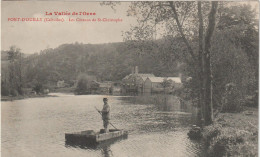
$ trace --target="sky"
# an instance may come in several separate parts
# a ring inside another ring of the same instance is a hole
[[[77,42],[86,44],[89,43],[93,44],[100,43],[123,42],[122,32],[130,29],[130,24],[134,24],[137,20],[135,18],[127,16],[128,2],[123,2],[117,7],[115,11],[109,6],[101,6],[99,2],[66,2],[26,1],[14,2],[6,1],[2,1],[1,29],[2,33],[2,40],[1,42],[2,50],[8,50],[10,46],[14,45],[20,48],[23,53],[27,54],[31,54],[47,48],[54,48],[66,43],[73,43]],[[59,19],[63,18],[65,22],[50,21],[52,22],[34,21],[23,22],[19,21],[8,21],[8,18],[34,18],[50,18],[54,19],[59,18]],[[76,20],[76,18],[87,19],[101,19],[106,18],[111,19],[122,19],[121,22],[72,22],[67,22],[68,18],[72,18]],[[54,15],[54,12],[63,12],[61,11],[70,13],[77,12],[84,12],[95,13],[96,15],[89,16],[83,15]],[[53,13],[53,15],[46,15],[46,12]]]
[[[116,12],[109,6],[101,6],[99,2],[88,2],[48,1],[1,1],[1,46],[2,50],[8,50],[13,45],[21,49],[22,53],[31,54],[47,48],[55,48],[62,44],[69,43],[75,43],[75,42],[87,44],[122,42],[123,40],[122,32],[129,30],[131,26],[136,24],[136,18],[127,16],[127,10],[129,7],[129,2],[121,2],[121,5],[116,6]],[[68,18],[95,19],[111,18],[116,19],[122,19],[122,22],[73,22],[67,22]],[[8,21],[8,18],[47,18],[60,19],[62,18],[66,21],[62,22],[52,21],[53,22],[33,21],[24,22],[18,21]],[[54,12],[67,12],[71,13],[76,12],[85,12],[83,11],[95,13],[96,15],[89,16],[79,15],[54,15]],[[253,2],[244,1],[245,4],[250,4],[254,7],[258,4],[256,1],[252,3]],[[53,13],[53,15],[46,15],[46,12]]]

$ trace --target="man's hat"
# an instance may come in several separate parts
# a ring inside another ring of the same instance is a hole
[[[103,98],[103,101],[107,101],[108,99],[107,98]]]

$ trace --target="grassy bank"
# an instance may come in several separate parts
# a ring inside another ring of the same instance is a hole
[[[213,125],[208,126],[203,129],[203,138],[206,143],[206,146],[208,146],[208,150],[209,156],[219,157],[226,156],[258,156],[258,109],[254,108],[249,108],[245,111],[240,113],[223,113],[219,114],[215,121]]]

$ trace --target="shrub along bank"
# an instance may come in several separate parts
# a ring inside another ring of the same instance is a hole
[[[202,133],[203,135],[203,139],[206,144],[205,144],[208,148],[208,152],[209,156],[219,157],[226,156],[257,156],[258,152],[258,109],[254,108],[248,108],[247,111],[239,113],[223,113],[219,114],[214,123],[211,125],[204,128]]]

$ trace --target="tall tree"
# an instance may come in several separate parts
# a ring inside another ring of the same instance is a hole
[[[19,94],[23,94],[22,87],[23,87],[22,72],[22,54],[20,49],[15,47],[16,46],[11,46],[9,51],[6,53],[8,53],[9,67],[9,75],[10,89],[12,90],[16,90]],[[13,92],[12,92],[13,94],[15,93]]]
[[[211,79],[211,54],[210,50],[211,46],[211,39],[215,30],[216,16],[218,6],[218,2],[211,2],[210,4],[204,1],[204,8],[202,8],[202,2],[194,3],[196,2],[175,2],[172,1],[168,2],[133,2],[128,12],[131,16],[136,16],[138,19],[139,26],[133,27],[130,31],[126,33],[127,39],[136,40],[152,40],[156,31],[156,27],[161,26],[162,27],[165,25],[167,35],[171,35],[175,37],[180,37],[185,45],[186,49],[185,53],[187,53],[185,59],[186,63],[195,65],[195,69],[200,87],[199,91],[199,95],[200,104],[202,104],[203,113],[203,117],[206,125],[212,124],[213,118],[213,113],[212,96],[211,92],[212,88]],[[194,41],[193,40],[197,38],[198,35],[199,43],[194,45]],[[203,15],[205,15],[208,14],[208,19],[204,19]],[[193,14],[195,10],[198,14]],[[204,21],[206,26],[204,31]]]
[[[204,63],[203,70],[203,78],[204,98],[204,108],[205,106],[204,112],[205,124],[208,125],[212,123],[213,121],[213,112],[212,93],[212,80],[211,61],[211,53],[210,49],[211,47],[211,41],[215,27],[216,23],[216,11],[217,13],[218,2],[212,2],[211,10],[208,17],[208,22],[209,20],[208,26],[205,37],[205,49],[203,55],[203,65]]]

